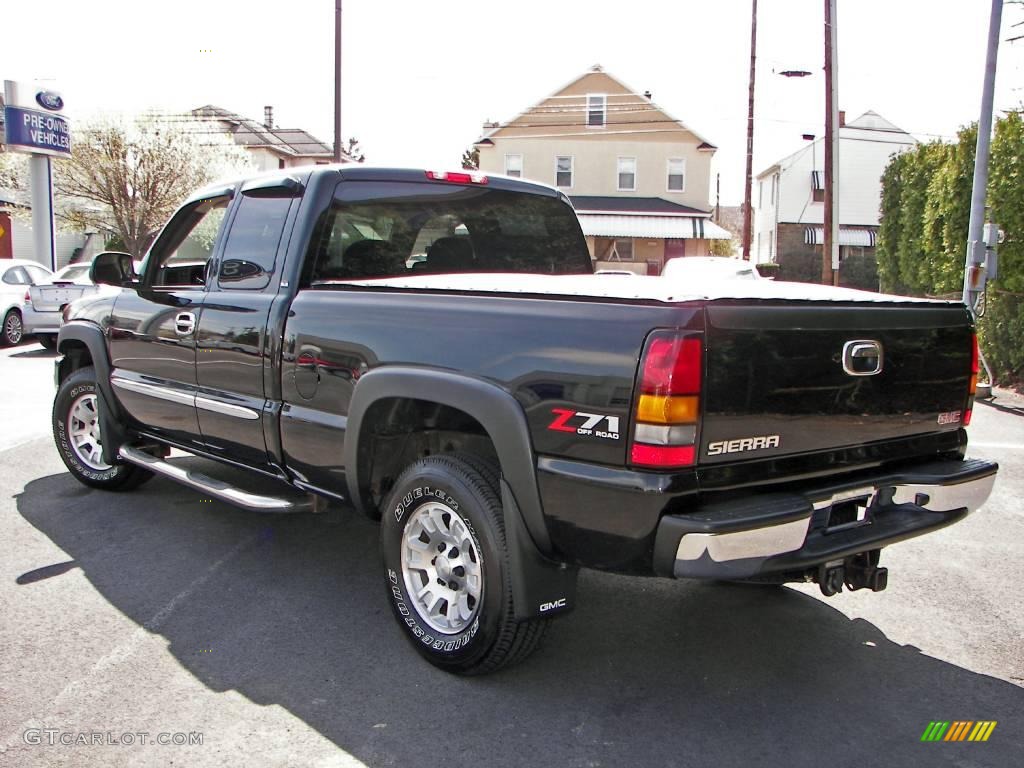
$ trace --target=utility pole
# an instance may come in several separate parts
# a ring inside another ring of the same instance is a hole
[[[340,163],[342,159],[341,112],[341,78],[342,10],[342,0],[335,0],[335,83],[334,106],[334,162]]]
[[[838,192],[839,140],[837,85],[836,81],[837,59],[836,0],[824,0],[825,26],[825,86],[826,90],[824,196],[824,230],[821,279],[822,284],[838,285],[839,269],[839,207]]]
[[[756,40],[757,0],[752,0],[751,23],[751,41],[748,110],[745,185],[745,193],[743,211],[742,258],[750,261],[751,255],[752,170],[754,115]]]
[[[720,223],[720,173],[716,173],[716,191],[714,222]]]
[[[992,0],[982,99],[977,138],[970,213],[963,293],[963,301],[973,313],[984,286],[987,275],[985,260],[986,247],[982,239],[982,229],[984,221],[993,107],[994,87],[1001,20],[1002,0]]]

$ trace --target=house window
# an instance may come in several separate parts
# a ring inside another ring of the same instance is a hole
[[[620,191],[635,191],[636,187],[636,158],[632,157],[619,157],[617,163],[617,189]]]
[[[505,154],[505,175],[512,177],[522,177],[523,165],[523,154]]]
[[[557,156],[555,166],[555,186],[561,188],[572,188],[573,184],[573,156]]]
[[[586,98],[587,102],[587,127],[604,127],[606,124],[607,102],[607,97],[603,94],[588,94]]]
[[[615,239],[613,243],[608,260],[611,261],[630,262],[634,261],[633,241],[630,239]]]
[[[668,159],[667,191],[685,191],[685,159]]]
[[[758,208],[763,207],[763,185],[764,187],[763,181],[758,181]]]
[[[779,181],[779,176],[776,174],[772,176],[771,182],[771,197],[770,204],[775,206],[777,190]]]
[[[812,198],[814,202],[824,202],[824,171],[812,171]]]

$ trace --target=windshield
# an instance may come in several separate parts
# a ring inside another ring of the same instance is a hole
[[[52,276],[53,282],[73,282],[78,280],[87,276],[89,271],[89,265],[70,265],[60,270]]]
[[[330,208],[323,214],[313,234],[306,284],[346,280],[466,272],[504,272],[554,274],[582,274],[592,272],[590,255],[572,207],[556,198],[471,186],[398,182],[349,182],[342,183]]]

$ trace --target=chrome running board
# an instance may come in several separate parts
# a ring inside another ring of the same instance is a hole
[[[314,511],[314,503],[308,500],[298,501],[249,493],[227,483],[195,471],[176,466],[136,448],[124,446],[119,449],[119,456],[126,461],[171,479],[215,498],[246,509],[267,513],[288,513]]]

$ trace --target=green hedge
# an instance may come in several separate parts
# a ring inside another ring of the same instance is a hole
[[[960,130],[956,144],[932,142],[893,157],[882,176],[881,217],[877,248],[878,270],[882,291],[915,295],[957,295],[962,289],[976,139],[976,125]],[[999,248],[999,278],[991,283],[985,309],[978,322],[983,352],[998,383],[1014,385],[1024,383],[1024,302],[1018,294],[1024,293],[1024,123],[1020,111],[1007,113],[996,121],[989,166],[988,203],[991,217],[1006,234]]]

